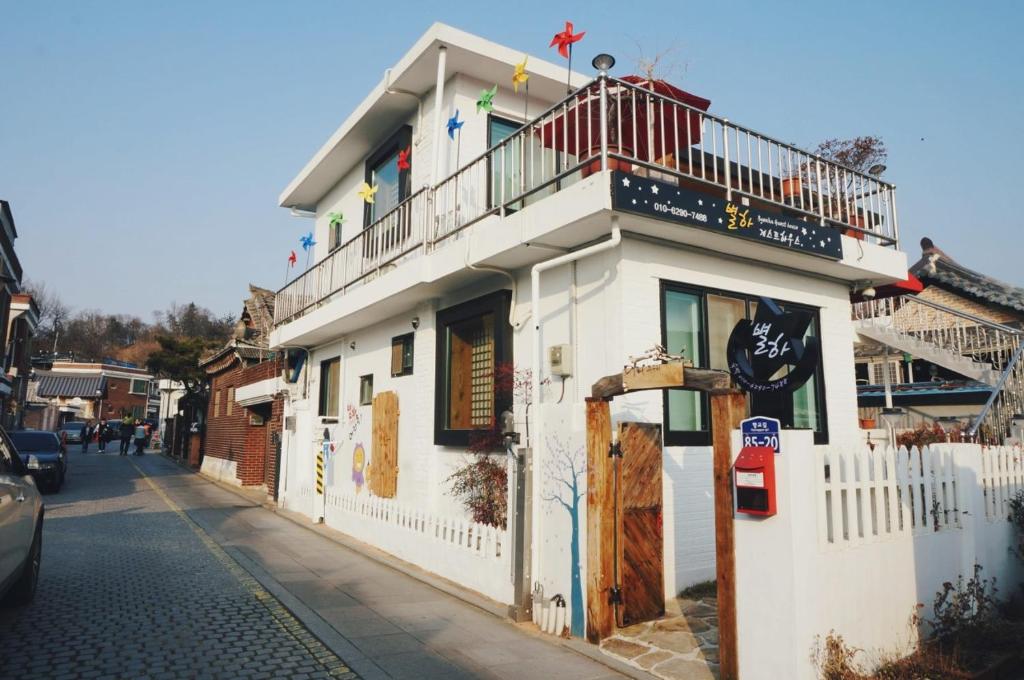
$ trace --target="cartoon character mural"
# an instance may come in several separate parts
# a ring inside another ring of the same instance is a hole
[[[361,443],[357,443],[354,448],[352,458],[352,480],[355,485],[357,494],[360,493],[365,483],[365,478],[366,456],[364,447]]]
[[[544,491],[541,498],[546,502],[564,509],[569,515],[571,521],[570,560],[571,585],[570,594],[571,622],[570,630],[572,637],[584,637],[584,616],[580,553],[580,502],[586,492],[582,487],[581,478],[585,480],[586,470],[586,457],[583,448],[572,449],[556,437],[548,437],[547,442],[547,455],[544,464]]]

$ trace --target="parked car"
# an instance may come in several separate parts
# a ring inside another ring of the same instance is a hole
[[[85,423],[78,421],[71,421],[64,424],[57,432],[57,436],[67,443],[82,443],[82,439]]]
[[[59,491],[64,481],[67,470],[67,453],[65,447],[55,433],[33,430],[10,431],[9,436],[17,451],[39,489],[47,491]]]
[[[5,432],[0,428],[0,597],[7,603],[19,605],[28,603],[33,599],[37,586],[41,556],[42,531],[44,510],[41,496],[31,475]]]

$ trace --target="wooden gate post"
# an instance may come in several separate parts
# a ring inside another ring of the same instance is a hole
[[[611,437],[610,398],[586,398],[587,485],[587,632],[588,641],[596,644],[613,633],[614,625],[614,611],[611,605],[611,593],[614,586],[614,542],[615,516],[612,499],[614,493],[612,460],[610,456]]]
[[[739,428],[741,420],[746,416],[746,396],[738,390],[714,390],[710,396],[712,427],[716,552],[717,601],[719,634],[720,680],[737,680],[739,676],[736,601],[734,534],[734,506],[733,497],[731,435],[732,431]]]

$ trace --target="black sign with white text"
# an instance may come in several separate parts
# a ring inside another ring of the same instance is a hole
[[[677,186],[661,181],[616,171],[612,175],[612,196],[615,209],[683,224],[784,248],[835,259],[842,259],[842,248],[840,232],[833,228],[820,226],[817,222],[803,221],[781,215],[766,212],[742,205],[739,198],[732,201]]]
[[[743,319],[737,323],[729,337],[727,351],[730,372],[738,385],[745,391],[756,394],[792,392],[804,384],[817,368],[819,349],[818,341],[815,337],[804,338],[813,318],[809,312],[797,310],[783,311],[773,300],[761,297],[753,320]],[[788,373],[780,376],[780,370],[788,366]]]

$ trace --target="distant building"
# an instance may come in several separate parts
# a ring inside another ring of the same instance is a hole
[[[920,293],[866,301],[855,306],[860,340],[855,350],[860,413],[863,425],[879,427],[878,410],[886,405],[886,372],[892,405],[908,412],[900,426],[906,428],[938,422],[970,429],[976,427],[979,436],[989,443],[999,443],[1009,432],[1012,415],[1024,411],[1024,366],[1016,353],[1024,341],[1024,290],[964,266],[937,247],[930,238],[923,238],[921,258],[910,268],[910,274],[920,282]]]
[[[32,296],[24,293],[17,293],[12,296],[7,332],[6,374],[11,383],[12,389],[10,407],[3,424],[10,429],[16,429],[22,427],[32,369],[31,358],[33,337],[39,325],[39,308]]]
[[[28,388],[29,408],[24,419],[24,426],[39,429],[54,429],[64,422],[74,420],[120,419],[124,417],[146,418],[153,376],[142,369],[107,364],[54,361],[51,370],[36,370]]]
[[[12,317],[12,302],[15,296],[21,294],[22,269],[15,251],[14,243],[18,235],[9,202],[0,199],[0,346],[4,351],[4,370],[0,376],[0,412],[3,424],[10,425],[20,418],[24,401],[18,397],[18,392],[24,392],[24,385],[18,385],[16,391],[13,378],[8,371],[12,365],[14,351],[19,348],[11,344],[12,331],[23,332],[21,328],[13,328],[10,322]],[[38,309],[36,309],[36,324],[38,321]],[[29,319],[24,319],[22,323],[26,323]]]
[[[210,381],[201,471],[223,481],[243,486],[264,486],[270,496],[276,497],[278,443],[282,424],[281,373],[284,367],[282,355],[267,348],[273,320],[275,295],[272,291],[250,285],[250,297],[246,300],[233,338],[222,348],[200,362]]]

